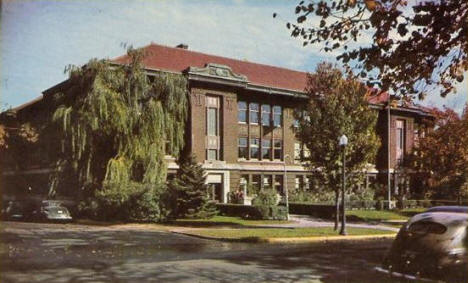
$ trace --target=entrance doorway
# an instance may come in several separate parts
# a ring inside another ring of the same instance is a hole
[[[209,183],[210,191],[209,189],[210,197],[211,199],[217,202],[222,202],[222,184],[220,183]]]

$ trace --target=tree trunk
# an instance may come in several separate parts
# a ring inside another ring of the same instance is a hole
[[[340,219],[340,211],[339,198],[340,194],[339,190],[335,190],[335,215],[334,230],[336,231],[338,230],[338,226]]]

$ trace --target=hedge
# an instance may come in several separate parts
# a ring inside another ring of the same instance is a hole
[[[264,220],[287,220],[287,212],[285,206],[272,206],[260,205],[254,206],[238,204],[217,204],[217,209],[221,215],[230,216],[241,217],[245,219]]]
[[[317,204],[303,203],[299,203],[291,202],[293,203],[289,203],[289,212],[292,214],[310,215],[322,218],[330,218],[334,216],[335,212],[335,207],[334,205],[326,204]]]

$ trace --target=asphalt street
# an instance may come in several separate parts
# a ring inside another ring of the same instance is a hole
[[[376,282],[389,281],[384,276],[375,272],[373,268],[379,265],[392,240],[382,240],[313,244],[272,244],[230,243],[200,239],[136,225],[106,226],[95,226],[71,224],[49,224],[10,222],[1,222],[0,240],[1,271],[0,282],[203,282]]]

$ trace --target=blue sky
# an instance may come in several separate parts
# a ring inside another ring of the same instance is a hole
[[[69,64],[82,65],[92,58],[112,58],[125,53],[124,44],[140,47],[153,42],[170,46],[185,43],[189,45],[189,49],[223,56],[307,71],[313,71],[317,63],[324,60],[335,63],[334,57],[320,53],[318,48],[309,46],[303,49],[301,42],[291,38],[285,24],[288,19],[294,19],[294,8],[298,1],[151,1],[107,0],[96,1],[86,0],[51,1],[31,0],[3,0],[1,15],[1,64],[0,71],[1,83],[0,102],[13,107],[40,96],[43,91],[65,79],[64,68]],[[431,94],[423,103],[427,105],[441,106],[446,105],[460,112],[467,99],[468,87],[468,79],[456,86],[459,92],[444,99],[437,94]],[[272,18],[273,11],[281,15],[277,19]]]

